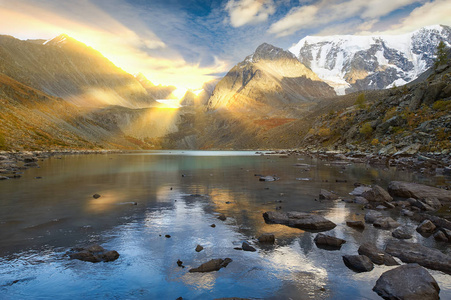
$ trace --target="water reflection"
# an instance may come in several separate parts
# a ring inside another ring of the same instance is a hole
[[[426,180],[412,173],[398,172],[394,169],[372,169],[364,165],[328,165],[306,157],[302,162],[311,166],[307,169],[293,166],[299,162],[295,156],[285,159],[254,155],[248,152],[235,156],[216,152],[214,157],[197,153],[163,153],[138,153],[130,155],[77,156],[43,162],[41,168],[28,170],[20,180],[1,182],[0,215],[0,293],[3,299],[72,298],[161,299],[210,299],[222,297],[242,297],[272,299],[380,299],[371,290],[380,274],[390,268],[378,265],[371,273],[358,274],[346,268],[342,261],[342,254],[356,254],[360,243],[372,241],[382,248],[392,232],[369,226],[362,232],[346,226],[346,220],[363,220],[364,213],[359,205],[333,201],[315,201],[321,188],[332,190],[346,197],[356,182],[386,184],[393,178],[420,181]],[[315,234],[284,226],[264,223],[262,213],[278,207],[282,210],[314,211],[335,222],[338,226],[327,233],[347,240],[340,251],[329,251],[317,248],[313,241]],[[116,262],[95,264],[69,260],[64,254],[69,248],[98,242],[108,249],[117,250],[121,256]],[[234,262],[217,272],[204,274],[187,271],[213,258],[232,258]],[[449,276],[436,271],[430,271],[440,284],[442,298],[451,298]],[[256,239],[261,233],[275,233],[276,245],[260,245]],[[260,182],[254,174],[279,175],[282,180],[274,182]],[[244,241],[249,241],[259,252],[233,250]],[[413,240],[437,248],[435,241],[415,234]],[[410,219],[393,215],[402,224],[415,225]],[[227,216],[226,222],[216,218],[221,212]],[[205,248],[200,253],[194,250],[198,244]],[[182,260],[185,268],[177,267],[177,259]],[[298,177],[310,177],[311,181],[298,181]],[[96,193],[102,194],[98,200],[91,196]]]

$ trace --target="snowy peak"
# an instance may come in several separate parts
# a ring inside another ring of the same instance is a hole
[[[443,25],[435,25],[422,28],[411,33],[400,35],[356,36],[347,35],[337,36],[307,36],[288,50],[296,55],[301,62],[312,69],[319,77],[334,87],[338,94],[367,89],[383,89],[395,85],[399,86],[412,81],[428,68],[432,66],[436,47],[441,40],[445,41],[449,46],[451,42],[451,28]]]

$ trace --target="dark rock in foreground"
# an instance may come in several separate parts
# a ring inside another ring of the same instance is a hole
[[[364,243],[359,247],[358,252],[360,255],[364,255],[368,257],[373,263],[380,265],[386,265],[388,266],[399,265],[393,257],[384,251],[377,248],[376,245],[369,243]]]
[[[342,244],[346,243],[346,241],[342,239],[327,235],[320,233],[319,232],[314,239],[315,244],[320,248],[328,250],[337,250],[341,248]]]
[[[271,224],[280,224],[304,230],[323,231],[329,230],[335,228],[336,224],[325,218],[321,216],[308,213],[300,212],[282,212],[270,211],[264,213],[263,216],[266,223]]]
[[[389,183],[388,189],[389,193],[393,196],[408,198],[422,199],[431,198],[435,198],[440,201],[451,202],[451,191],[429,186],[425,185],[407,182],[398,181],[394,181]]]
[[[422,266],[432,269],[442,271],[448,274],[451,274],[451,256],[447,255],[436,249],[434,249],[415,243],[409,243],[404,241],[394,240],[390,240],[387,244],[385,251],[390,254],[399,258],[406,263],[417,263]]]
[[[118,259],[120,255],[117,251],[107,251],[102,247],[98,245],[94,245],[87,248],[77,249],[78,251],[74,253],[69,254],[70,259],[76,259],[80,260],[94,263],[101,262],[109,262]]]
[[[373,263],[367,256],[363,255],[345,255],[344,257],[343,255],[343,260],[346,266],[352,270],[358,272],[366,272],[371,271],[374,267]]]
[[[365,224],[361,221],[346,221],[346,225],[353,228],[360,230],[364,230],[365,228]]]
[[[264,243],[273,244],[275,243],[275,238],[274,234],[263,234],[257,238],[260,243]]]
[[[253,252],[257,251],[256,249],[247,242],[246,241],[242,243],[242,250],[247,251]]]
[[[195,272],[208,272],[217,271],[223,268],[227,267],[227,266],[231,261],[232,263],[232,259],[228,258],[224,258],[226,259],[213,259],[203,264],[196,268],[191,269],[188,271],[192,273]]]
[[[377,281],[373,289],[378,294],[385,299],[398,299],[421,300],[432,300],[439,299],[439,293],[440,289],[437,283],[427,270],[416,264],[408,264],[396,268],[383,273]]]

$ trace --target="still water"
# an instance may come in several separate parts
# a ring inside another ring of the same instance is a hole
[[[382,299],[371,290],[379,276],[391,267],[377,266],[369,273],[354,273],[343,264],[342,255],[356,254],[360,244],[371,240],[383,249],[392,232],[368,227],[361,233],[345,225],[345,220],[363,220],[364,212],[360,206],[339,201],[316,201],[321,188],[332,190],[346,198],[356,182],[386,186],[391,179],[436,184],[447,178],[424,178],[417,174],[384,168],[374,168],[361,164],[348,165],[336,164],[305,157],[259,156],[255,152],[197,151],[150,151],[137,153],[69,156],[39,162],[41,168],[26,170],[21,179],[0,182],[0,299],[177,299],[211,299],[225,297],[237,297],[259,299]],[[280,206],[282,211],[294,210],[318,213],[335,222],[338,227],[326,233],[347,240],[339,252],[318,249],[312,240],[316,234],[280,225],[265,224],[262,213]],[[113,262],[96,264],[69,259],[65,253],[72,248],[96,244],[120,252],[120,258]],[[212,273],[189,273],[188,270],[214,258],[233,258],[228,267]],[[451,299],[451,278],[443,273],[429,270],[440,285],[442,299]],[[261,233],[275,233],[276,244],[268,247],[260,244],[255,240]],[[415,233],[413,240],[450,253],[450,249]],[[246,240],[257,248],[257,253],[233,250]],[[280,181],[260,182],[255,174],[280,176]],[[393,213],[393,217],[403,224],[415,226],[410,220]],[[216,218],[221,212],[227,216],[226,222]],[[194,250],[198,244],[205,248],[199,253]],[[177,259],[182,260],[185,268],[177,267]],[[96,193],[102,195],[98,200],[91,196]]]

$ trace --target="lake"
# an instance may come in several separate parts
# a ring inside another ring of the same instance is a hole
[[[343,264],[342,255],[355,254],[363,242],[371,241],[382,249],[392,233],[369,226],[362,232],[345,226],[346,220],[363,220],[365,212],[360,205],[341,201],[317,201],[320,189],[332,190],[345,198],[354,188],[354,183],[387,185],[390,180],[404,180],[435,185],[447,179],[442,177],[426,178],[420,174],[383,167],[376,168],[361,164],[336,164],[301,155],[282,158],[277,155],[256,155],[254,151],[149,151],[118,154],[52,157],[39,163],[40,167],[25,171],[21,179],[0,181],[0,299],[168,299],[211,299],[225,297],[268,299],[381,299],[372,289],[379,275],[393,267],[377,266],[370,272],[356,274]],[[264,211],[277,210],[315,212],[336,223],[337,227],[326,233],[347,240],[340,250],[330,251],[317,248],[313,240],[316,234],[280,225],[266,224],[262,216]],[[107,249],[119,251],[120,257],[115,262],[92,263],[69,259],[66,254],[71,248],[86,246],[98,243]],[[191,273],[187,271],[211,259],[228,257],[234,260],[225,268],[211,273]],[[438,271],[428,270],[439,283],[441,299],[451,299],[451,281],[450,276]],[[450,248],[415,233],[412,240],[451,254]],[[275,233],[276,245],[262,245],[256,239],[262,233]],[[417,226],[415,222],[394,212],[385,212],[402,224]],[[245,240],[257,248],[257,253],[235,250]],[[261,182],[256,174],[279,176],[280,180],[272,182]],[[217,220],[218,214],[226,214],[226,221]],[[203,245],[204,251],[195,252],[196,245]],[[177,259],[183,261],[184,268],[177,266]],[[102,195],[97,199],[92,198],[95,193]]]

